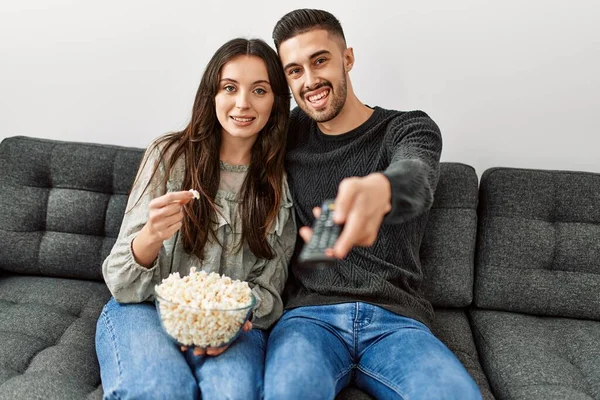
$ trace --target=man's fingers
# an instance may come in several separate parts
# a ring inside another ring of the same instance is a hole
[[[304,226],[306,227],[300,227],[299,232],[300,236],[301,236],[305,243],[311,242],[310,241],[312,237],[312,228]],[[317,220],[320,216],[322,211],[320,207],[314,207],[312,210],[314,216]]]
[[[180,349],[183,353],[184,352],[188,350],[188,347],[186,346],[181,346]]]
[[[381,220],[376,217],[366,218],[364,215],[351,213],[349,216],[335,245],[333,253],[336,258],[342,258],[346,256],[354,246],[371,246],[376,241]]]
[[[358,189],[358,178],[346,178],[340,183],[335,201],[335,208],[333,218],[334,222],[338,224],[344,224],[353,205]]]
[[[358,239],[362,233],[363,228],[356,218],[352,218],[352,216],[349,216],[334,246],[333,252],[335,257],[340,259],[345,257],[349,253],[353,246],[357,244]]]
[[[318,219],[320,216],[322,211],[320,207],[314,207],[312,210],[314,217]]]
[[[312,229],[308,227],[305,226],[300,228],[299,231],[300,236],[301,236],[305,243],[309,243],[311,238],[312,238]]]

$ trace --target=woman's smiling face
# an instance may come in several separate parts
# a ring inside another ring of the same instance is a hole
[[[274,102],[274,95],[270,85],[268,73],[265,63],[261,58],[254,56],[237,56],[223,66],[220,74],[219,89],[215,98],[216,113],[218,120],[221,125],[223,138],[225,141],[227,136],[231,139],[244,141],[248,140],[255,141],[258,134],[267,123],[270,117]]]

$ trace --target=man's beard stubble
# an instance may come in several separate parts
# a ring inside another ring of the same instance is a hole
[[[328,81],[324,81],[313,88],[309,90],[305,90],[300,93],[301,101],[297,102],[302,110],[312,119],[319,123],[327,122],[338,116],[345,104],[347,93],[347,82],[344,70],[339,86],[334,89],[332,84]],[[307,91],[311,91],[326,86],[330,88],[330,92],[329,96],[333,96],[330,104],[324,111],[316,111],[307,104],[308,100],[306,100],[304,95]]]

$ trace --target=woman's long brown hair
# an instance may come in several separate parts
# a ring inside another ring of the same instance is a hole
[[[271,87],[274,94],[274,102],[269,121],[260,132],[251,150],[251,159],[248,171],[238,196],[242,230],[240,246],[246,241],[254,255],[260,258],[270,259],[275,255],[266,239],[269,228],[277,216],[282,195],[282,185],[284,173],[284,154],[290,105],[290,94],[279,59],[275,51],[263,40],[238,38],[229,41],[219,48],[206,66],[194,102],[191,120],[184,130],[168,134],[155,141],[152,146],[159,150],[167,174],[161,183],[165,188],[171,170],[180,157],[184,157],[185,167],[182,189],[193,188],[199,191],[200,199],[184,205],[184,218],[180,234],[184,249],[202,259],[204,247],[208,240],[217,240],[213,227],[217,219],[215,200],[220,178],[220,166],[221,126],[216,116],[215,97],[219,89],[220,74],[224,65],[237,56],[250,55],[259,57],[265,62]]]

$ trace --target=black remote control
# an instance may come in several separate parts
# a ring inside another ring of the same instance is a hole
[[[341,226],[333,222],[334,200],[327,200],[322,203],[320,217],[313,222],[313,233],[310,242],[305,244],[299,255],[298,261],[302,264],[307,265],[312,265],[324,263],[334,263],[336,258],[326,255],[325,250],[333,247],[341,231]]]

